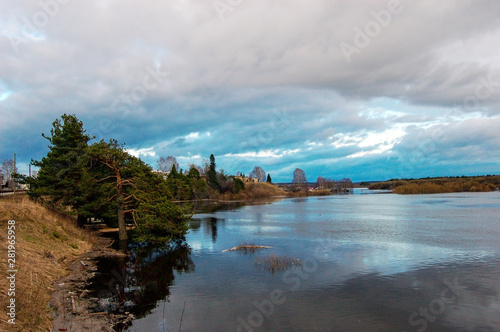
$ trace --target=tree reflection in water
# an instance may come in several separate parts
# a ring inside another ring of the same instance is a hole
[[[137,319],[148,315],[156,306],[157,302],[166,299],[170,294],[170,286],[174,284],[175,272],[180,274],[194,272],[195,266],[190,257],[191,253],[191,248],[184,243],[173,248],[151,249],[136,247],[131,249],[127,258],[104,258],[98,261],[98,272],[92,280],[93,295],[99,297],[98,310],[105,311],[132,312]]]

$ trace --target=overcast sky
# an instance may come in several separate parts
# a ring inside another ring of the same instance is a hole
[[[238,171],[248,174],[256,164],[268,171],[275,181],[291,181],[294,168],[302,168],[311,182],[322,176],[337,179],[349,177],[355,181],[448,175],[500,174],[500,1],[377,1],[203,0],[183,1],[149,0],[145,2],[119,0],[9,0],[0,2],[0,162],[17,154],[21,172],[27,172],[30,159],[40,159],[49,151],[41,133],[49,133],[53,121],[65,113],[76,114],[89,133],[101,139],[117,138],[133,153],[154,167],[159,156],[176,156],[182,168],[191,163],[200,164],[213,153],[219,167],[232,174]]]

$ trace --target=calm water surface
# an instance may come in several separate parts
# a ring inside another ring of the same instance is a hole
[[[337,196],[282,200],[271,204],[247,206],[233,210],[195,215],[187,239],[188,246],[168,254],[160,252],[136,255],[116,268],[126,275],[123,291],[130,310],[138,316],[129,331],[180,331],[225,331],[500,331],[500,192],[403,196],[390,194]],[[301,262],[285,271],[268,271],[258,264],[270,254],[297,259]],[[272,247],[255,253],[221,252],[244,242]]]

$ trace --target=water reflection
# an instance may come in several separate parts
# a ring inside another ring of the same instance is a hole
[[[172,332],[182,326],[183,331],[404,331],[500,331],[500,231],[498,220],[500,197],[497,193],[400,196],[396,195],[358,195],[284,200],[271,205],[249,206],[234,210],[196,215],[186,240],[191,246],[197,273],[179,275],[174,268],[175,286],[167,289],[168,300],[155,310],[148,309],[151,313],[133,323],[131,331],[162,331],[166,323]],[[245,255],[237,251],[224,251],[246,242],[267,246],[271,248]],[[272,255],[301,259],[302,266],[286,260],[276,260],[274,273],[266,268],[267,258]],[[174,283],[172,274],[164,283]],[[160,278],[154,273],[150,273],[152,278]],[[280,293],[278,301],[272,295]]]
[[[241,201],[225,201],[225,202],[209,200],[200,200],[202,201],[197,201],[193,203],[194,211],[201,213],[206,213],[211,212],[231,210],[236,209],[242,207],[246,205],[246,203]]]
[[[148,315],[156,306],[157,302],[166,299],[170,294],[170,286],[174,284],[175,272],[179,274],[194,272],[195,266],[191,258],[191,249],[186,245],[180,245],[175,248],[147,250],[143,248],[135,248],[130,251],[129,257],[123,258],[103,258],[98,263],[98,272],[92,281],[93,296],[99,297],[99,309],[107,311],[131,312],[138,318]]]
[[[195,219],[190,220],[190,229],[195,233],[202,229],[204,233],[210,236],[213,243],[217,242],[218,231],[218,227],[220,227],[224,221],[224,219],[213,217],[205,217],[207,218]]]

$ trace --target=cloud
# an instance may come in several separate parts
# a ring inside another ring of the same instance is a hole
[[[433,164],[416,163],[411,175],[425,176],[435,168],[437,172],[457,174],[463,171],[459,164],[477,165],[477,172],[499,172],[490,162],[497,151],[494,126],[500,113],[500,74],[497,41],[500,36],[500,5],[494,0],[468,1],[401,1],[400,9],[382,26],[380,16],[388,7],[388,1],[288,1],[283,3],[269,0],[240,3],[221,15],[210,2],[200,0],[169,2],[154,0],[145,5],[129,0],[62,2],[50,12],[38,2],[0,3],[0,160],[17,153],[24,169],[31,158],[40,159],[48,151],[40,132],[49,133],[51,122],[64,113],[73,113],[83,120],[88,132],[100,139],[116,138],[153,166],[158,156],[176,155],[181,163],[200,162],[213,152],[218,158],[218,164],[229,172],[250,171],[257,162],[277,175],[273,179],[288,180],[295,167],[302,167],[313,176],[332,173],[358,178],[395,177],[401,160],[416,159],[419,143],[431,139],[433,129],[442,128],[448,138],[436,141],[434,150],[423,158]],[[355,44],[358,32],[377,25],[381,26],[348,62],[340,47],[342,43]],[[464,152],[474,157],[472,162],[463,156]],[[465,133],[474,137],[464,140]]]
[[[156,154],[152,147],[148,148],[134,149],[125,149],[128,153],[136,157],[146,156],[147,157],[155,157],[156,155]]]
[[[291,155],[298,153],[301,149],[287,150],[281,151],[277,149],[275,150],[262,150],[255,152],[250,152],[234,154],[230,153],[224,155],[224,157],[230,157],[243,158],[253,160],[251,159],[266,158],[280,158],[284,156]]]

